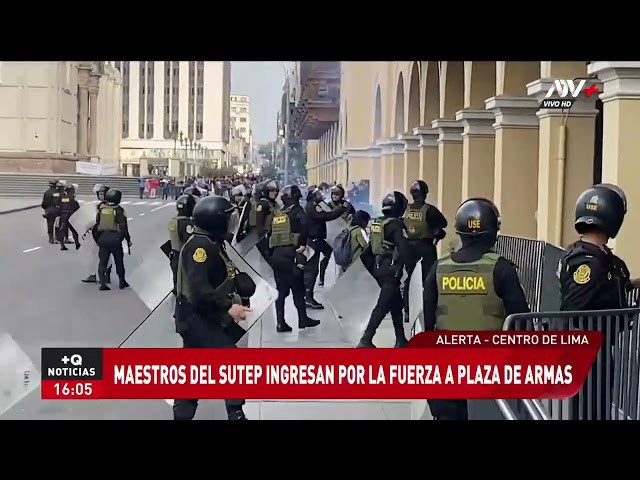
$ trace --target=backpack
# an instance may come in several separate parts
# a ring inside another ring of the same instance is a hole
[[[341,231],[335,239],[333,247],[334,259],[336,265],[343,267],[348,267],[352,262],[353,252],[351,242],[351,236],[352,228],[346,228]]]

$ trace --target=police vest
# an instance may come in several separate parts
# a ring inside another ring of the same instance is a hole
[[[384,230],[391,220],[396,220],[392,217],[384,217],[386,218],[376,219],[371,226],[371,239],[370,241],[372,253],[377,256],[396,256],[396,249],[394,243],[385,240]]]
[[[404,218],[404,223],[406,227],[408,239],[413,241],[427,239],[433,239],[434,236],[426,220],[426,215],[430,206],[429,204],[425,204],[418,208],[412,208],[411,205],[406,212]]]
[[[171,246],[172,250],[179,252],[182,248],[185,242],[180,238],[182,237],[180,229],[184,227],[187,235],[191,234],[193,231],[192,222],[190,218],[185,216],[176,216],[170,220],[168,225],[170,237]]]
[[[291,221],[288,213],[292,210],[293,206],[286,207],[287,208],[274,212],[271,221],[271,228],[270,226],[271,234],[269,240],[269,244],[270,248],[278,247],[293,246],[297,245],[298,234],[292,233],[291,228]]]
[[[99,211],[99,222],[97,225],[97,229],[99,232],[110,231],[119,231],[119,226],[116,222],[116,216],[117,206],[113,206],[107,204],[102,206]]]
[[[436,269],[436,276],[438,288],[438,303],[436,311],[436,330],[463,330],[473,331],[494,330],[501,330],[505,319],[504,306],[502,300],[497,296],[494,286],[494,271],[496,263],[500,257],[497,253],[489,252],[477,261],[469,263],[457,263],[448,256],[438,261]]]
[[[256,226],[257,216],[257,210],[258,202],[255,198],[251,198],[250,201],[249,223],[249,224],[252,228]]]
[[[193,293],[190,281],[192,281],[185,272],[184,263],[197,261],[202,263],[207,261],[206,255],[202,258],[196,259],[199,249],[192,254],[193,258],[184,258],[184,249],[180,252],[178,267],[177,283],[176,287],[178,297],[184,296],[189,303],[193,305]],[[241,299],[236,293],[235,280],[238,270],[234,263],[230,260],[224,249],[220,246],[220,254],[226,266],[227,271],[227,275],[224,281],[217,287],[214,290],[216,294],[234,296],[234,303],[241,304]],[[211,239],[205,236],[198,236],[201,238],[206,238],[209,242],[214,243]],[[194,237],[193,234],[185,243],[186,246]]]

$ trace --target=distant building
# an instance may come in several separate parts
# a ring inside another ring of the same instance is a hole
[[[253,140],[251,124],[251,109],[250,98],[247,96],[231,94],[230,102],[231,116],[232,122],[242,138],[244,139],[246,145],[245,152],[245,158],[249,160],[253,147]]]
[[[176,176],[196,173],[205,162],[220,165],[227,161],[229,137],[230,98],[230,62],[160,61],[151,62],[139,61],[115,61],[115,66],[121,71],[123,87],[121,132],[122,136],[121,161],[123,170],[129,175],[145,175],[149,173],[164,173]]]
[[[56,173],[76,173],[80,161],[98,164],[91,170],[102,169],[115,174],[117,170],[120,144],[121,80],[119,72],[107,62],[0,62],[0,171],[7,172]]]

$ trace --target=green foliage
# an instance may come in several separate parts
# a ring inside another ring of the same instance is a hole
[[[237,171],[232,167],[225,167],[219,168],[215,166],[210,162],[205,162],[205,164],[200,167],[200,175],[206,178],[214,178],[234,175]]]

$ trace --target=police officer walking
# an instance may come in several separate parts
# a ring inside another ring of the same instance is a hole
[[[401,348],[407,345],[407,341],[404,331],[402,312],[401,278],[403,274],[403,268],[413,268],[414,257],[411,253],[411,247],[408,242],[405,228],[401,218],[407,208],[408,200],[401,192],[394,191],[385,196],[382,202],[382,209],[383,217],[377,219],[372,223],[370,245],[364,252],[363,256],[370,251],[375,257],[372,274],[380,287],[380,293],[364,333],[357,347],[362,348],[376,348],[372,341],[377,329],[387,314],[391,313],[396,339],[395,348]]]
[[[45,192],[41,204],[41,208],[44,210],[43,217],[46,221],[48,238],[50,244],[54,244],[56,240],[54,234],[54,227],[56,219],[60,215],[61,197],[59,186],[59,180],[55,179],[49,181],[49,187]]]
[[[421,180],[415,180],[410,187],[410,194],[413,200],[409,205],[404,217],[404,221],[416,263],[422,259],[422,275],[423,283],[432,266],[437,260],[436,244],[446,236],[445,228],[447,227],[448,222],[438,208],[425,202],[429,191],[427,183]],[[405,322],[409,322],[408,297],[410,281],[413,271],[408,270],[406,279],[403,285],[404,313]]]
[[[276,200],[279,193],[279,186],[277,181],[273,180],[265,182],[258,190],[262,193],[256,207],[256,230],[259,240],[257,244],[257,248],[264,259],[269,262],[271,253],[269,249],[269,241],[267,237],[271,227],[271,221],[275,212],[277,211],[278,207]]]
[[[121,191],[114,189],[109,189],[105,194],[105,202],[98,211],[96,218],[99,252],[98,278],[100,285],[99,290],[110,290],[106,283],[106,270],[110,257],[113,256],[116,272],[119,278],[119,287],[121,290],[130,286],[125,279],[124,256],[122,245],[122,241],[126,240],[129,247],[132,245],[125,211],[120,205],[122,195]]]
[[[639,279],[632,280],[627,266],[624,261],[613,253],[607,246],[608,240],[616,237],[622,226],[627,210],[626,194],[616,185],[600,184],[586,190],[577,199],[575,214],[575,228],[581,239],[569,246],[560,262],[558,272],[561,294],[561,311],[613,310],[628,308],[627,293],[640,285]],[[603,335],[602,357],[599,374],[595,365],[590,381],[591,385],[584,384],[582,395],[576,395],[571,399],[572,419],[579,419],[581,402],[584,419],[603,420],[611,418],[611,390],[613,386],[613,374],[606,371],[609,367],[614,368],[613,361],[608,362],[607,357],[612,357],[612,350],[615,345],[617,333],[630,328],[630,319],[619,316],[608,316],[606,320],[618,323],[593,327],[600,329]],[[573,327],[580,328],[588,327],[575,318]]]
[[[426,278],[424,290],[424,313],[425,331],[444,330],[460,331],[502,330],[504,321],[508,315],[529,312],[529,308],[514,265],[503,257],[492,251],[500,228],[500,216],[497,208],[489,199],[475,198],[466,201],[459,207],[455,219],[455,229],[461,240],[462,248],[439,260],[433,265]],[[467,400],[427,400],[435,420],[468,420]]]
[[[176,331],[182,336],[184,348],[235,348],[234,330],[241,328],[236,323],[245,319],[250,310],[241,304],[239,296],[244,296],[237,291],[237,270],[224,251],[224,240],[228,231],[230,218],[234,208],[227,198],[216,196],[209,196],[198,202],[193,212],[194,232],[184,245],[179,256],[176,309],[175,313]],[[177,399],[173,405],[174,420],[193,420],[198,404],[198,399]],[[247,420],[243,410],[244,400],[225,400],[228,418],[232,420]]]
[[[96,222],[91,222],[88,228],[83,235],[82,238],[84,240],[87,234],[91,233],[94,240],[94,247],[92,248],[91,263],[93,273],[89,274],[87,278],[83,279],[82,282],[87,283],[97,283],[97,267],[99,260],[96,262],[99,255],[99,248],[97,242],[98,237],[97,226]],[[99,202],[95,209],[99,211],[102,205],[106,204],[105,197],[106,192],[109,190],[109,186],[102,184],[96,184],[93,189]],[[111,281],[110,277],[112,268],[110,258],[106,271],[105,277],[106,279],[105,283],[109,284]]]
[[[176,294],[178,266],[178,260],[180,251],[185,243],[193,232],[193,225],[192,216],[196,201],[194,196],[190,195],[181,195],[176,202],[176,206],[178,214],[170,220],[168,225],[169,231],[171,250],[169,258],[173,276],[173,293]]]
[[[283,207],[276,212],[272,219],[269,240],[269,246],[272,250],[271,263],[278,292],[278,297],[275,303],[278,333],[289,332],[293,329],[285,322],[285,300],[291,291],[298,316],[298,328],[302,329],[319,325],[320,321],[308,317],[305,304],[304,271],[307,262],[304,253],[306,249],[308,235],[307,220],[305,213],[299,203],[302,196],[300,189],[294,185],[289,185],[282,190],[281,199]]]
[[[320,276],[320,286],[324,285],[325,274],[333,251],[332,247],[326,242],[327,234],[327,222],[335,220],[344,215],[347,209],[342,202],[336,204],[334,209],[329,212],[324,211],[320,205],[324,198],[322,191],[318,188],[308,192],[305,210],[307,217],[309,236],[309,246],[315,251],[305,268],[304,277],[305,281],[306,299],[306,304],[307,308],[316,309],[322,309],[325,307],[314,298],[314,287],[319,274]],[[320,255],[324,255],[321,263],[320,261]]]
[[[58,239],[61,246],[61,251],[67,251],[68,249],[65,244],[69,231],[71,231],[76,249],[77,251],[81,245],[79,241],[79,234],[70,222],[70,218],[76,211],[80,209],[80,206],[76,199],[74,185],[66,185],[61,196],[60,219],[60,226],[58,234],[59,235]]]

